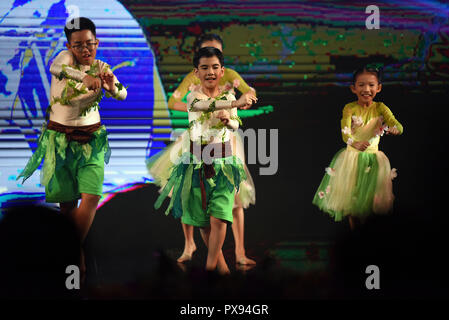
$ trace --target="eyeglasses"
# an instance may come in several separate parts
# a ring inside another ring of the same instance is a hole
[[[97,42],[88,42],[84,45],[76,45],[72,46],[76,51],[81,52],[86,48],[90,51],[91,51],[97,46]]]

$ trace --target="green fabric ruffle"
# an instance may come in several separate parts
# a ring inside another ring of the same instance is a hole
[[[362,220],[366,219],[373,211],[373,200],[375,195],[379,165],[375,153],[359,152],[358,156],[356,172],[356,184],[352,190],[352,194],[348,195],[351,199],[351,206],[343,211],[335,211],[328,207],[326,201],[326,189],[328,188],[330,181],[330,177],[328,173],[325,174],[314,196],[312,203],[317,206],[323,211],[327,213],[336,221],[342,221],[346,215],[351,215],[357,217]],[[334,156],[329,166],[331,168],[335,168],[335,164],[337,159],[346,148],[343,148]]]
[[[168,207],[165,212],[167,216],[173,208],[173,215],[176,219],[182,216],[182,207],[187,208],[187,201],[189,197],[192,186],[192,177],[204,164],[198,160],[191,152],[185,152],[173,167],[167,183],[161,192],[154,206],[157,210],[161,206],[165,198],[172,192],[171,200]],[[213,159],[213,164],[216,175],[226,179],[226,185],[229,191],[236,190],[238,193],[240,183],[246,179],[246,175],[243,164],[240,159],[234,156]],[[203,180],[211,187],[215,187],[214,178]]]
[[[38,146],[22,172],[17,178],[17,180],[23,177],[22,184],[29,178],[40,165],[44,158],[44,163],[41,170],[40,182],[43,186],[47,186],[55,171],[59,167],[63,165],[66,158],[66,153],[67,147],[71,149],[73,153],[79,155],[82,161],[88,161],[93,154],[104,152],[105,163],[109,162],[111,152],[108,141],[106,127],[102,126],[93,133],[93,137],[91,141],[84,144],[74,141],[68,142],[65,134],[52,130],[48,130],[45,125],[38,141]]]

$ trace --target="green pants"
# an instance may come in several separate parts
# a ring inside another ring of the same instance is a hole
[[[204,173],[202,171],[206,194],[206,210],[203,210],[202,201],[203,201],[201,192],[199,174],[200,170],[194,169],[192,177],[192,187],[190,191],[190,195],[188,201],[188,209],[183,209],[183,211],[181,219],[182,223],[199,227],[206,227],[210,225],[210,216],[223,220],[229,223],[233,223],[233,217],[232,213],[234,202],[234,195],[235,191],[230,191],[227,185],[227,180],[221,170],[212,178],[215,186],[211,186],[204,178]]]
[[[104,176],[104,152],[93,153],[89,159],[86,161],[80,153],[74,154],[69,145],[66,150],[66,160],[56,158],[57,163],[54,175],[49,182],[45,189],[46,195],[46,202],[55,202],[59,203],[72,201],[80,198],[82,193],[97,195],[102,195],[102,191]]]

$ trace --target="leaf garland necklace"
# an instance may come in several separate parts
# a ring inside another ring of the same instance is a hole
[[[228,100],[226,97],[229,91],[224,91],[218,96],[213,98],[209,97],[208,101],[213,100],[206,111],[203,111],[201,115],[198,119],[190,121],[188,126],[189,132],[193,126],[197,123],[203,124],[205,120],[209,120],[211,118],[212,114],[216,109],[216,101],[223,100]],[[223,129],[226,126],[222,123],[224,122],[220,122],[210,128],[210,129],[214,129],[219,130]],[[231,116],[229,119],[238,121],[240,126],[242,125],[241,117],[237,116]],[[195,97],[190,106],[189,111],[193,111],[193,105],[201,100]],[[222,142],[224,142],[226,131],[224,131],[222,135]],[[201,137],[201,144],[203,144],[202,135]],[[204,142],[207,143],[207,141]]]
[[[48,115],[51,111],[51,107],[56,103],[59,103],[63,105],[69,105],[72,100],[82,94],[88,93],[87,88],[82,84],[80,89],[76,88],[77,84],[83,82],[74,79],[70,79],[67,73],[66,69],[71,67],[77,70],[81,71],[81,67],[77,64],[73,66],[74,67],[64,64],[62,66],[62,70],[58,77],[58,80],[67,79],[65,86],[63,89],[60,97],[54,97],[50,104],[47,108],[46,112],[47,114],[46,118],[48,119]],[[100,106],[98,105],[105,95],[102,89],[99,95],[86,107],[80,112],[79,116],[86,116],[90,111],[95,110],[99,110]],[[96,78],[98,78],[99,68],[98,62],[93,63],[89,70],[85,72],[86,74]],[[118,89],[117,93],[114,97],[118,96],[120,91],[123,90],[123,85],[120,83],[115,83],[115,85]],[[109,97],[113,96],[107,91],[106,96]],[[111,68],[106,64],[105,71]],[[73,91],[73,93],[69,95],[69,90]]]

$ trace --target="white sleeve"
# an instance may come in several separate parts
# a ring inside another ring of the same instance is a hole
[[[232,108],[232,100],[217,100],[210,98],[212,99],[205,100],[201,99],[197,99],[196,96],[195,92],[192,92],[188,95],[187,100],[188,104],[187,105],[189,110],[192,111],[208,111],[211,105],[215,100],[215,110],[229,109]]]
[[[235,119],[238,117],[237,108],[231,108],[230,110],[230,114],[231,118],[227,126],[229,129],[236,130],[239,128],[239,121]],[[230,94],[227,97],[229,102],[230,100],[231,102],[236,100],[234,95]]]
[[[103,61],[99,60],[101,67],[101,72],[104,72],[113,74],[114,78],[114,87],[112,88],[112,92],[107,92],[106,96],[108,97],[111,96],[118,100],[125,100],[127,96],[127,91],[125,87],[121,84],[113,73],[109,65]]]
[[[114,74],[114,84],[115,84],[119,85],[120,89],[115,85],[113,89],[113,97],[118,100],[125,100],[127,96],[127,90],[118,80]]]
[[[74,58],[70,51],[65,50],[60,52],[53,62],[50,67],[50,71],[54,76],[58,77],[62,74],[70,79],[76,80],[81,82],[86,75],[87,74],[72,67],[74,63]]]

